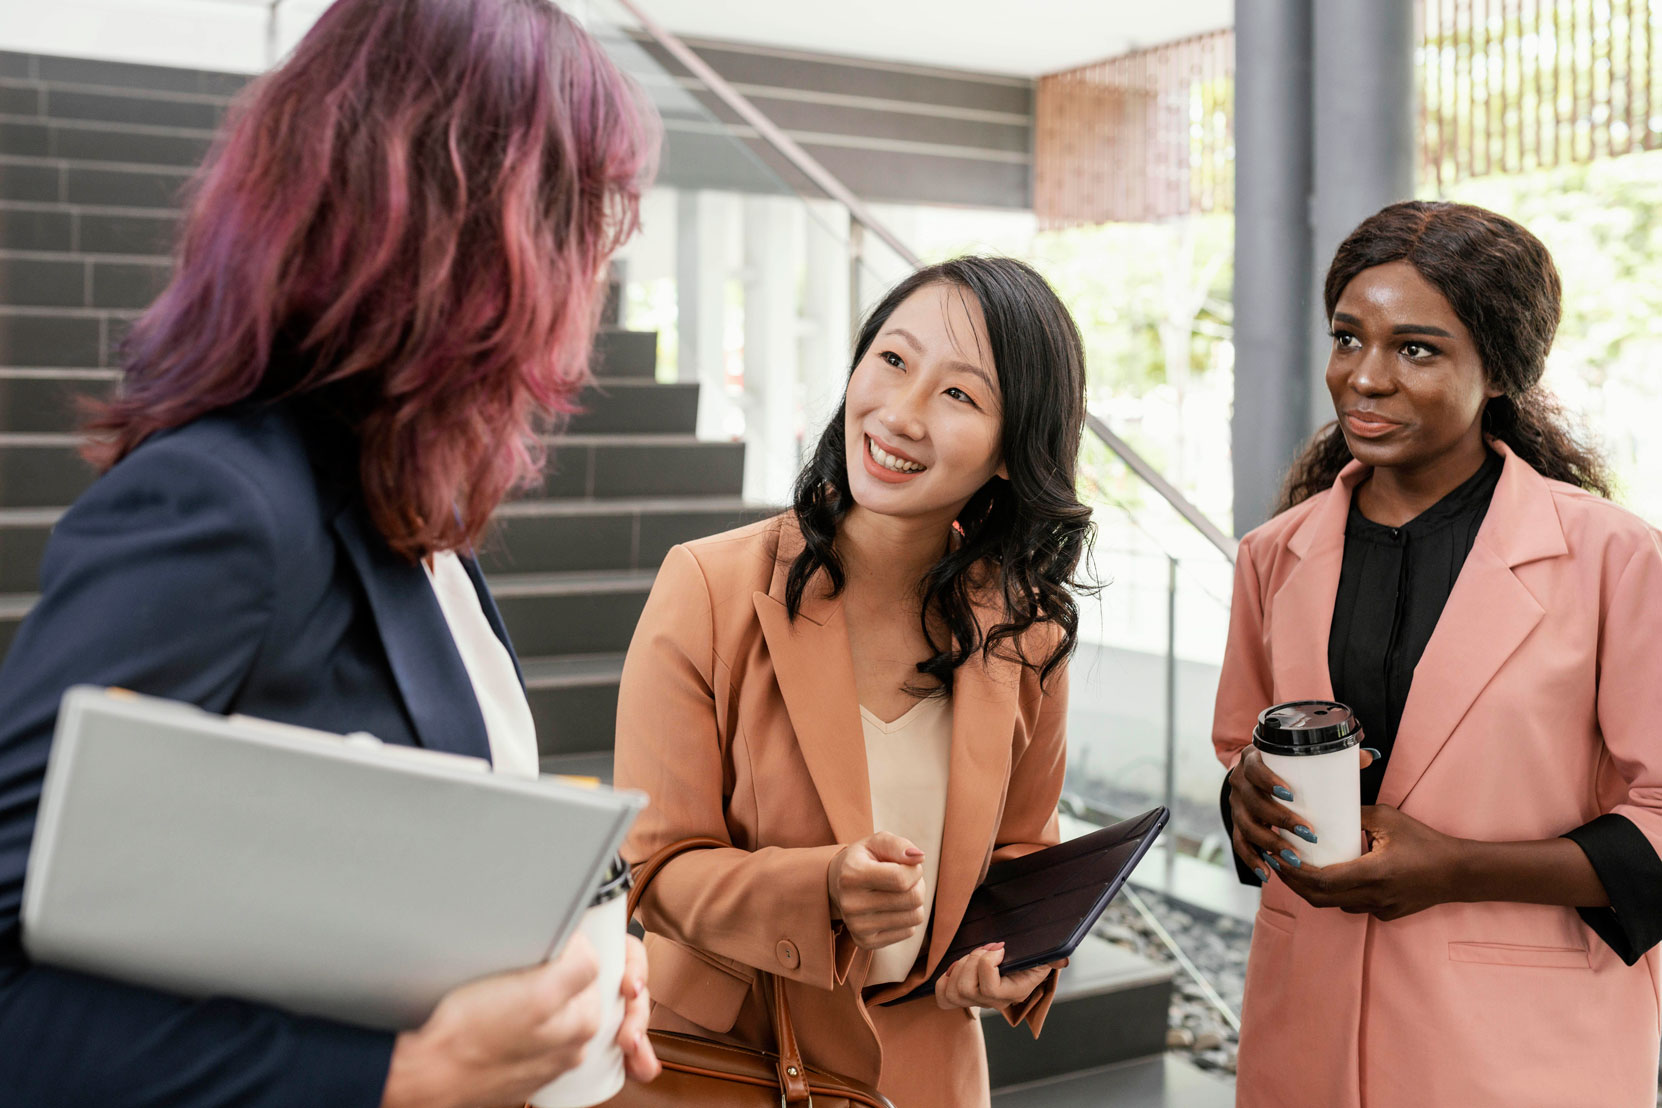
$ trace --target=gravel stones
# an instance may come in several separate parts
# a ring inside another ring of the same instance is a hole
[[[1138,890],[1151,911],[1234,1011],[1239,1012],[1251,931],[1250,923],[1195,910],[1150,892]],[[1197,983],[1179,968],[1174,980],[1166,1043],[1169,1050],[1182,1054],[1201,1067],[1229,1077],[1236,1069],[1237,1037]],[[1159,964],[1172,964],[1176,961],[1127,900],[1121,897],[1112,902],[1095,929],[1097,936]]]

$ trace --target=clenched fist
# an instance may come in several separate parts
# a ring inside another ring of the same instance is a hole
[[[924,853],[912,843],[892,833],[879,832],[842,849],[828,866],[827,881],[833,917],[840,918],[855,944],[864,949],[878,949],[905,940],[927,921],[927,892],[923,878]]]

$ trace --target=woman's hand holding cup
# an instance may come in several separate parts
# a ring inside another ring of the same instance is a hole
[[[626,1070],[629,1078],[642,1083],[650,1082],[662,1070],[646,1033],[651,1005],[646,983],[647,961],[644,947],[640,940],[631,935],[626,938],[625,967],[620,991],[625,1001],[625,1013],[616,1041],[624,1056]]]
[[[1315,841],[1313,829],[1305,826],[1303,820],[1281,802],[1293,800],[1293,794],[1285,782],[1268,768],[1256,747],[1248,746],[1239,762],[1229,773],[1230,793],[1229,800],[1233,825],[1232,845],[1238,857],[1266,883],[1269,878],[1268,868],[1280,870],[1284,865],[1297,866],[1301,863],[1296,853],[1276,831],[1281,828],[1309,841]]]
[[[580,934],[555,958],[537,967],[494,975],[460,986],[446,995],[421,1027],[397,1036],[382,1101],[383,1108],[487,1108],[525,1101],[534,1091],[579,1063],[585,1047],[601,1025],[603,1002],[595,986],[599,966],[591,946]]]
[[[927,894],[923,878],[924,853],[908,840],[888,832],[879,832],[844,848],[833,859],[827,869],[827,882],[833,918],[840,918],[854,943],[862,949],[879,949],[907,939],[927,920]]]
[[[1282,802],[1295,799],[1289,784],[1268,768],[1256,747],[1248,746],[1239,762],[1229,773],[1231,814],[1233,825],[1232,845],[1238,857],[1266,883],[1272,870],[1282,871],[1289,867],[1296,869],[1305,864],[1295,848],[1276,829],[1282,829],[1308,842],[1317,842],[1318,829],[1306,825],[1305,821]],[[1375,758],[1373,750],[1363,747],[1360,753],[1360,768],[1367,768]]]

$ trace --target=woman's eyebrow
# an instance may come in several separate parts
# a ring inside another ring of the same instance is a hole
[[[1451,339],[1455,337],[1451,332],[1437,326],[1425,324],[1404,324],[1393,327],[1391,334],[1396,335],[1419,334],[1437,336]],[[1341,323],[1351,326],[1361,326],[1361,319],[1347,313],[1335,312],[1332,318],[1334,323]]]
[[[996,390],[996,382],[984,367],[961,360],[947,363],[945,369],[969,373],[979,378],[989,390]],[[884,336],[898,335],[911,345],[919,354],[925,353],[924,347],[914,334],[902,327],[892,327],[884,332]]]
[[[888,335],[898,335],[904,339],[919,353],[923,353],[923,347],[917,337],[907,330],[900,327],[891,327],[883,334]]]
[[[946,368],[950,370],[965,372],[978,377],[988,389],[996,391],[996,385],[993,379],[986,369],[978,365],[962,361],[955,361],[948,364]]]

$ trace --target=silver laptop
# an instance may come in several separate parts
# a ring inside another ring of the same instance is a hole
[[[450,988],[483,975],[539,963],[563,946],[646,799],[638,794],[494,775],[483,760],[238,717],[221,717],[185,704],[81,686],[65,693],[50,759],[25,883],[21,939],[31,959],[191,996],[226,995],[371,1027],[395,1030],[418,1026]]]

